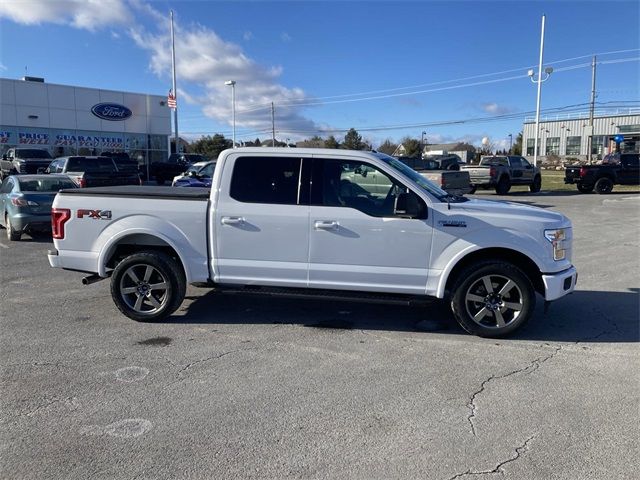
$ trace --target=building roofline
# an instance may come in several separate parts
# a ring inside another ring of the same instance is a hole
[[[101,88],[89,87],[77,85],[72,85],[52,83],[46,81],[44,82],[35,82],[27,81],[20,79],[15,79],[3,77],[0,77],[0,82],[5,80],[20,83],[25,83],[41,85],[47,85],[65,87],[76,88],[80,88],[92,90],[102,91],[115,93],[137,95],[141,95],[153,97],[166,98],[164,95],[147,93],[126,91]]]

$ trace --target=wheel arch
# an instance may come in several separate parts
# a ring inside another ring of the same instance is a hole
[[[136,252],[154,250],[163,252],[176,260],[180,266],[188,283],[191,279],[190,273],[186,267],[186,263],[176,247],[170,240],[157,233],[141,232],[127,232],[118,237],[113,238],[102,250],[99,259],[99,275],[103,277],[107,275],[107,270],[114,269],[117,263],[125,257]]]
[[[466,268],[475,263],[489,260],[504,261],[512,264],[521,269],[526,276],[531,280],[535,291],[544,295],[545,289],[540,268],[531,258],[520,252],[508,248],[500,247],[479,249],[468,253],[458,260],[450,269],[448,274],[442,278],[438,291],[438,298],[441,298],[449,293],[452,286],[458,277]]]

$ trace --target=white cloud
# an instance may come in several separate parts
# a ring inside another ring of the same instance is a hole
[[[281,41],[287,43],[285,42],[290,42],[292,39],[292,37],[286,32],[282,32],[280,36]]]
[[[243,33],[243,38],[245,41],[249,41],[253,40],[254,36],[252,32],[251,31],[247,31]]]
[[[8,66],[7,68],[3,63],[0,62],[0,71],[4,71],[8,70]]]
[[[514,111],[514,109],[506,106],[500,105],[494,102],[489,102],[481,104],[481,108],[484,112],[495,115],[500,115],[510,113]]]
[[[295,130],[314,130],[318,128],[314,122],[301,115],[299,107],[284,107],[286,103],[307,101],[308,97],[302,89],[286,87],[277,82],[283,70],[278,66],[262,66],[246,55],[239,45],[222,40],[212,29],[194,24],[185,29],[179,22],[175,22],[176,70],[179,84],[186,90],[190,89],[189,85],[198,87],[203,93],[196,96],[183,91],[182,96],[186,101],[200,104],[206,116],[231,125],[231,92],[225,81],[236,80],[236,127],[259,131],[269,131],[271,127],[271,116],[270,103],[274,101],[276,112],[276,130],[288,131],[287,137],[296,138]],[[170,39],[166,26],[162,31],[150,32],[138,28],[128,30],[136,45],[150,53],[150,68],[157,76],[169,79],[171,72],[171,52]],[[306,137],[308,133],[301,133],[300,137]]]
[[[128,24],[131,20],[131,13],[124,0],[3,0],[0,4],[0,18],[6,18],[20,24],[33,25],[44,23],[52,23],[70,25],[76,28],[93,31],[102,28],[111,28],[115,24]]]

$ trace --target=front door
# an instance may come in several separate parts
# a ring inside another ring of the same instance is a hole
[[[302,170],[302,160],[297,158],[254,156],[229,157],[225,162],[222,173],[221,185],[230,185],[230,189],[221,189],[214,210],[211,236],[215,239],[215,250],[212,255],[215,260],[212,275],[216,282],[225,283],[301,287],[307,287],[309,206],[300,204],[300,178]]]
[[[399,181],[377,167],[364,162],[323,158],[314,158],[313,165],[309,225],[309,286],[319,288],[373,291],[415,294],[425,294],[432,236],[432,227],[425,202],[414,193],[410,193],[421,204],[424,218],[405,218],[394,213],[396,196],[409,190]]]

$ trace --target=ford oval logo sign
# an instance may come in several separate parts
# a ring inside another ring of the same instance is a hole
[[[118,104],[110,103],[101,103],[93,106],[91,110],[94,115],[104,120],[115,121],[121,121],[131,117],[132,111],[128,108],[124,106]]]

